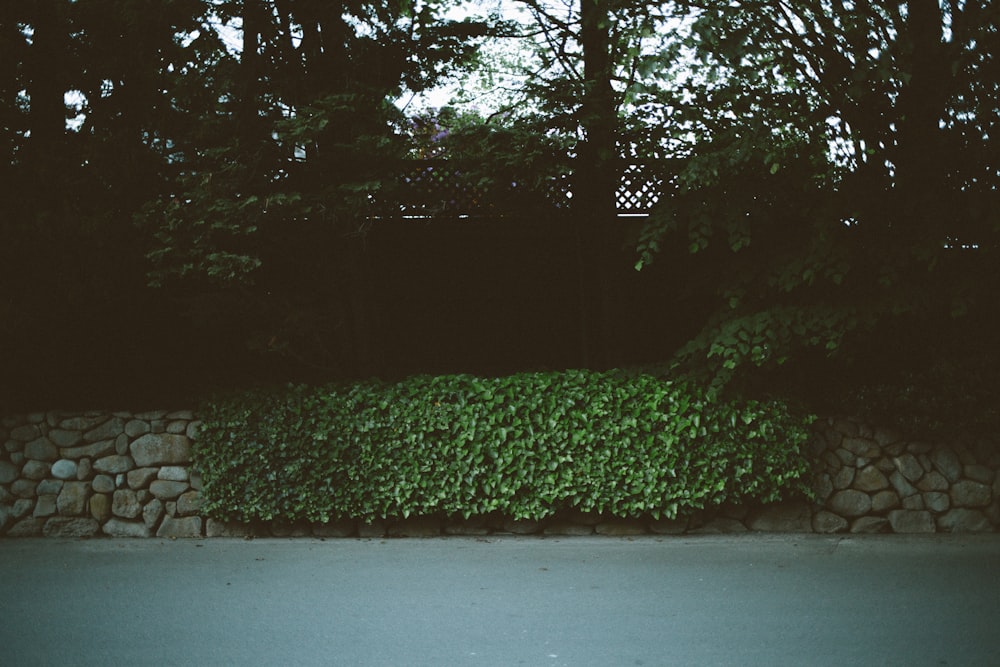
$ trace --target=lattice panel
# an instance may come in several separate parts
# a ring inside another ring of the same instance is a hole
[[[660,200],[663,195],[663,180],[658,177],[647,167],[641,164],[629,164],[624,167],[616,194],[616,206],[619,214],[627,214],[648,213]]]

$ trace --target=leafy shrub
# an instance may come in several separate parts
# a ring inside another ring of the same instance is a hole
[[[195,448],[195,464],[203,475],[206,512],[221,518],[327,521],[334,518],[390,518],[436,514],[470,516],[497,512],[517,519],[539,519],[568,508],[620,517],[646,515],[669,517],[727,501],[772,501],[790,492],[807,492],[804,478],[809,468],[800,451],[808,436],[806,420],[794,418],[781,402],[715,402],[695,386],[642,375],[570,371],[562,373],[536,373],[493,379],[466,376],[416,377],[394,384],[368,383],[326,388],[289,387],[281,391],[248,393],[213,402],[202,408],[203,427]]]

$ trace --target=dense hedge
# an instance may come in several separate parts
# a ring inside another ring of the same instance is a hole
[[[696,387],[643,375],[571,371],[485,379],[469,376],[416,377],[394,384],[367,383],[335,388],[290,387],[278,392],[256,392],[215,401],[202,408],[204,425],[195,448],[195,464],[203,475],[206,512],[219,518],[327,521],[336,518],[398,518],[413,515],[481,515],[496,512],[513,518],[538,519],[569,508],[621,517],[646,515],[671,517],[726,501],[771,501],[789,493],[807,492],[804,480],[808,467],[800,451],[807,438],[807,420],[793,417],[781,402],[715,403]]]

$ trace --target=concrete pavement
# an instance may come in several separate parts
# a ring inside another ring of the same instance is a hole
[[[521,538],[513,537],[382,540],[345,539],[189,540],[0,540],[0,665],[485,665],[594,666],[669,665],[853,665],[1000,665],[1000,535],[886,536],[748,535],[732,536],[609,538]]]

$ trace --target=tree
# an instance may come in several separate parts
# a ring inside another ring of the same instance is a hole
[[[683,367],[708,371],[722,387],[740,370],[775,367],[819,349],[868,360],[901,347],[898,336],[918,329],[933,341],[910,351],[919,357],[964,331],[971,333],[995,313],[989,293],[997,287],[997,273],[989,259],[996,246],[997,223],[985,212],[997,204],[998,167],[996,159],[998,11],[991,3],[918,1],[891,4],[853,3],[814,2],[677,3],[691,12],[690,29],[672,52],[697,55],[689,70],[675,74],[686,85],[652,91],[660,109],[670,109],[661,137],[688,159],[672,196],[644,232],[641,264],[686,235],[697,277],[694,289],[716,305],[702,332],[678,354]],[[958,328],[946,325],[959,315],[965,318]]]

